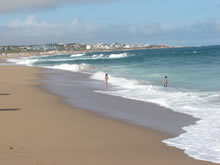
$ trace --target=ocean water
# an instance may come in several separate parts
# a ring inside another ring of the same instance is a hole
[[[94,91],[98,92],[132,99],[155,103],[181,113],[188,114],[200,119],[195,125],[191,125],[183,128],[186,132],[175,138],[162,141],[167,144],[184,150],[186,154],[197,159],[220,163],[220,86],[220,46],[208,46],[206,47],[196,47],[180,48],[162,49],[140,50],[125,51],[105,52],[99,52],[49,56],[14,59],[10,59],[9,62],[13,62],[21,65],[34,66],[81,72],[91,73],[91,79],[104,80],[105,73],[109,73],[109,83],[113,90],[105,91]],[[168,87],[163,87],[164,75],[168,76]]]

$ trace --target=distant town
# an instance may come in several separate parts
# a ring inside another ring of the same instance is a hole
[[[94,51],[117,50],[126,49],[124,50],[131,49],[143,49],[162,48],[167,48],[171,47],[163,44],[159,45],[140,44],[134,45],[133,45],[117,43],[108,44],[104,43],[88,44],[73,43],[65,44],[60,43],[60,44],[54,43],[56,44],[49,44],[29,45],[24,45],[20,46],[16,45],[4,46],[0,46],[0,55],[4,55],[8,53],[13,53],[32,52],[37,52],[60,51]]]

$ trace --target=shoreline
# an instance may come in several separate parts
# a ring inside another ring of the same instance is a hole
[[[47,92],[41,88],[39,82],[42,78],[42,71],[40,68],[17,66],[1,66],[0,74],[3,75],[0,81],[2,94],[9,94],[0,96],[2,101],[0,115],[2,135],[0,137],[0,159],[2,164],[9,165],[13,164],[20,165],[33,165],[37,164],[46,165],[56,165],[60,164],[67,165],[72,163],[79,164],[110,164],[130,165],[128,164],[171,165],[181,164],[204,165],[214,164],[204,161],[195,160],[185,155],[182,151],[172,147],[167,146],[160,141],[171,137],[160,132],[136,126],[119,121],[98,116],[95,113],[71,107],[62,103],[61,98]]]
[[[156,131],[162,132],[171,136],[178,136],[185,132],[182,128],[185,126],[194,125],[199,119],[187,114],[176,112],[172,110],[154,103],[141,101],[105,94],[95,92],[93,91],[106,90],[112,90],[110,89],[105,89],[104,82],[97,80],[90,79],[90,74],[67,71],[63,70],[51,69],[42,68],[43,80],[41,80],[42,88],[60,97],[63,102],[73,107],[83,109],[94,112],[101,116],[118,120],[131,124],[134,124],[145,128],[149,128]]]

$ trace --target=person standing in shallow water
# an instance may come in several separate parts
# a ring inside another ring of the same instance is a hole
[[[108,78],[109,80],[108,75],[106,72],[105,77],[105,86],[107,89],[108,85]]]
[[[167,87],[168,82],[167,78],[169,77],[165,76],[164,79],[164,87]]]

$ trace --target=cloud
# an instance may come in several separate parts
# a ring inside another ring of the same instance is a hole
[[[109,2],[113,0],[5,0],[0,0],[1,5],[0,6],[0,13],[11,12],[12,12],[24,9],[39,9],[50,8],[54,8],[58,6],[58,5],[67,4],[74,4],[95,3],[99,2],[103,3],[104,2]]]
[[[34,16],[28,16],[26,20],[22,21],[18,19],[17,19],[14,21],[9,23],[8,26],[10,28],[15,28],[30,27],[39,27],[37,28],[42,27],[47,27],[51,25],[45,22],[38,22],[36,21],[36,17]]]
[[[97,32],[98,28],[97,25],[91,23],[85,24],[80,22],[77,18],[73,19],[73,21],[69,23],[55,24],[49,24],[51,23],[37,21],[36,17],[34,16],[30,16],[24,20],[17,19],[11,22],[6,26],[1,26],[0,29],[0,35],[1,37],[0,44],[25,44],[46,43],[62,42],[79,41],[81,42],[94,38],[93,33]]]
[[[0,43],[1,45],[14,44],[31,44],[63,42],[65,43],[70,42],[90,43],[101,42],[105,42],[109,43],[111,42],[134,43],[147,43],[158,44],[163,43],[175,45],[200,45],[220,43],[220,24],[215,21],[203,22],[197,22],[191,25],[183,26],[174,26],[170,27],[160,23],[148,24],[106,24],[86,23],[77,18],[73,19],[73,21],[69,23],[53,24],[46,22],[36,20],[38,19],[34,16],[30,16],[23,20],[17,19],[11,22],[6,26],[0,26],[0,34],[1,38]]]

